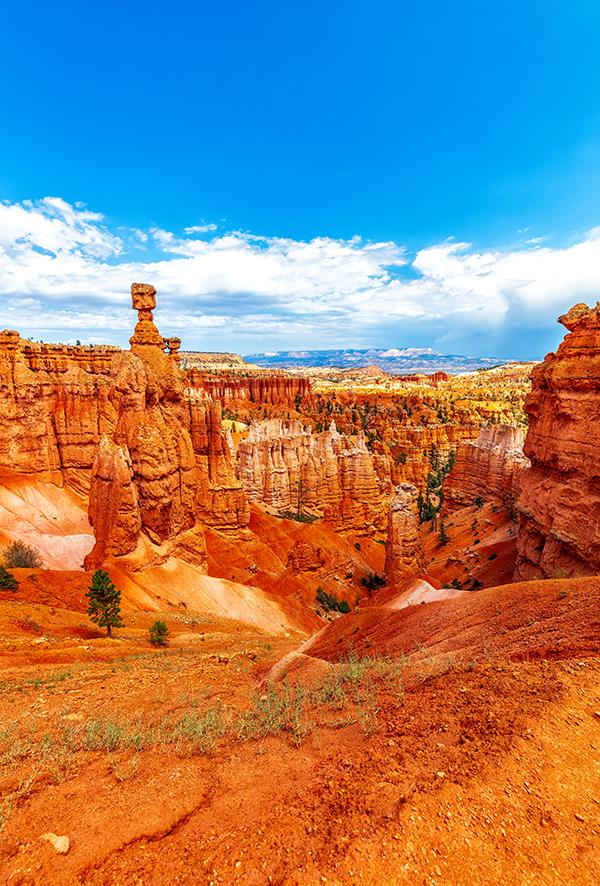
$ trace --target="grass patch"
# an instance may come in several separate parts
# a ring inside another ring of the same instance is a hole
[[[290,687],[286,680],[281,689],[274,684],[269,684],[265,692],[254,697],[250,709],[241,713],[234,724],[234,729],[241,740],[252,738],[259,739],[282,732],[288,733],[296,746],[300,745],[305,737],[311,732],[314,725],[304,715],[308,698],[306,690],[302,687]]]
[[[119,783],[135,777],[144,750],[160,749],[185,756],[211,753],[220,742],[262,741],[269,737],[282,736],[297,748],[318,728],[339,728],[357,724],[367,736],[378,730],[382,693],[401,704],[404,697],[403,676],[404,658],[368,657],[352,652],[337,663],[315,687],[292,686],[288,682],[269,684],[251,696],[245,709],[208,702],[208,693],[194,697],[182,691],[178,703],[166,714],[162,703],[155,723],[140,718],[131,720],[108,711],[81,722],[65,723],[60,714],[52,723],[42,716],[30,716],[20,724],[11,722],[0,727],[0,776],[16,775],[16,786],[0,807],[0,830],[10,811],[10,805],[31,793],[39,782],[60,782],[87,764],[92,754],[105,754],[110,771]],[[53,682],[61,682],[72,675],[68,670],[51,674]],[[157,663],[152,655],[146,662],[151,668]]]

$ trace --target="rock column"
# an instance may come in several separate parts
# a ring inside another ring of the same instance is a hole
[[[418,507],[418,490],[413,484],[403,483],[396,487],[395,494],[390,505],[388,520],[388,536],[386,544],[385,574],[388,584],[395,584],[406,578],[413,576],[422,569],[418,533],[419,524]]]

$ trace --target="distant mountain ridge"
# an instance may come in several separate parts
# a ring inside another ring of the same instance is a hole
[[[387,372],[396,375],[419,373],[429,374],[440,371],[452,374],[497,366],[509,362],[505,359],[497,357],[474,357],[450,354],[441,354],[430,348],[398,348],[378,349],[361,349],[301,350],[245,354],[244,359],[263,367],[286,369],[316,367],[328,367],[344,369],[360,368],[370,365],[375,365]]]

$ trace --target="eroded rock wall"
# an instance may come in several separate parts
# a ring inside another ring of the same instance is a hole
[[[82,493],[89,490],[91,469],[102,434],[113,429],[116,418],[115,409],[109,398],[114,361],[120,352],[117,348],[101,347],[89,348],[42,344],[21,339],[17,331],[0,332],[0,467],[24,474],[31,474],[59,485],[66,483]]]
[[[444,483],[444,497],[446,508],[451,511],[473,504],[475,499],[482,498],[486,501],[492,500],[511,508],[514,504],[519,493],[522,473],[530,465],[523,453],[523,431],[516,426],[499,424],[483,429],[475,440],[462,441],[457,447],[455,462]]]
[[[517,507],[520,514],[516,576],[523,579],[584,575],[600,572],[600,393],[600,303],[594,309],[578,304],[559,320],[569,331],[555,353],[551,353],[532,371],[532,389],[525,403],[529,424],[524,450],[531,462],[531,468],[524,473]]]
[[[211,375],[192,367],[187,373],[187,382],[190,388],[204,391],[212,398],[224,404],[237,403],[256,403],[274,406],[284,406],[291,409],[297,408],[304,399],[312,397],[312,390],[310,382],[307,378],[286,376],[278,373],[259,373],[247,376],[228,374]]]
[[[253,423],[247,438],[239,443],[237,454],[237,473],[249,500],[263,503],[285,511],[306,511],[323,517],[328,524],[340,531],[349,531],[365,535],[385,528],[387,499],[392,489],[383,471],[378,475],[376,460],[369,451],[362,433],[353,439],[339,434],[332,422],[330,429],[315,435],[300,422],[283,423],[280,418]]]

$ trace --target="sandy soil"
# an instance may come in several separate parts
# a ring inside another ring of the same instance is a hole
[[[435,527],[430,523],[423,524],[420,531],[420,539],[423,549],[427,573],[443,584],[458,580],[462,587],[471,588],[474,579],[486,588],[512,582],[516,559],[516,526],[506,509],[488,502],[481,507],[469,506],[450,513],[442,519],[448,540],[444,546],[440,540],[441,517]]]
[[[311,656],[324,675],[343,674],[344,702],[324,696],[301,709],[301,729],[290,729],[290,720],[267,736],[247,737],[232,730],[190,742],[182,726],[220,708],[235,719],[270,697],[264,679],[271,665],[300,645],[301,636],[275,636],[220,618],[168,612],[171,646],[157,651],[148,644],[147,627],[157,614],[131,613],[115,641],[100,638],[77,609],[13,599],[0,603],[0,743],[0,882],[14,884],[251,884],[333,884],[596,883],[600,875],[600,579],[535,583],[481,592],[393,612],[396,647],[375,627],[387,610],[365,608],[332,624],[314,641]],[[69,854],[60,855],[40,836],[48,830],[70,838]],[[372,663],[359,664],[370,633]],[[348,637],[357,641],[349,655]]]

